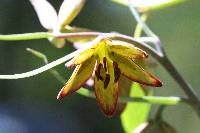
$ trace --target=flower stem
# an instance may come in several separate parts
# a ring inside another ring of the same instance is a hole
[[[167,71],[179,85],[185,93],[188,96],[190,105],[195,108],[196,111],[200,118],[200,100],[197,94],[189,83],[188,84],[186,80],[185,82],[185,80],[176,69],[172,63],[166,55],[165,57],[164,57],[160,59],[159,60],[159,61]]]
[[[161,105],[160,105],[157,111],[155,118],[155,120],[160,121],[158,120],[162,120],[162,116],[163,112],[166,107],[167,106]]]
[[[177,97],[167,97],[155,96],[151,96],[135,97],[124,97],[120,96],[119,99],[119,101],[120,103],[135,102],[148,103],[153,104],[168,105],[177,105],[178,103],[185,102],[188,100],[183,98]],[[80,88],[77,92],[78,92],[78,94],[88,97],[93,98],[95,98],[95,96],[93,92],[89,90],[84,88]]]
[[[46,71],[62,63],[63,63],[72,58],[80,52],[80,50],[78,50],[76,51],[71,53],[59,59],[57,59],[57,60],[50,63],[44,66],[34,70],[27,72],[19,74],[7,75],[0,75],[0,79],[16,79],[25,78],[29,77],[34,76],[41,73]]]
[[[10,41],[25,40],[41,39],[46,38],[53,37],[53,34],[48,32],[36,32],[34,33],[26,33],[18,34],[4,35],[0,35],[0,40]]]
[[[144,31],[145,32],[147,36],[152,37],[157,40],[157,43],[155,45],[156,49],[159,53],[161,56],[163,53],[163,48],[160,42],[160,40],[158,36],[151,30],[145,22],[145,21],[142,20],[142,17],[140,17],[139,13],[138,13],[133,4],[131,1],[132,0],[127,0],[128,2],[128,6],[133,16],[138,23]]]

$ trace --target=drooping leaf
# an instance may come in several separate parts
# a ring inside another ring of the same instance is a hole
[[[56,11],[52,5],[46,0],[30,0],[30,1],[34,8],[36,12],[38,17],[41,24],[45,29],[52,30],[57,24],[57,22],[58,20]]]
[[[150,109],[151,105],[147,103],[128,103],[124,111],[121,115],[120,118],[121,118],[121,122],[125,132],[127,133],[131,133],[135,128],[144,122],[145,122],[148,116]],[[141,97],[145,95],[144,91],[138,83],[134,83],[131,88],[130,96],[133,97]]]
[[[94,67],[96,62],[95,58],[91,58],[87,60],[88,61],[83,64],[79,65],[77,65],[72,75],[63,88],[62,88],[57,97],[57,99],[61,99],[62,98],[66,95],[79,89],[81,86],[82,85],[90,78],[93,72]]]

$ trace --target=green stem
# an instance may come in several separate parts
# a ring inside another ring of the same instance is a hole
[[[141,37],[142,33],[142,27],[140,23],[137,23],[136,27],[134,31],[134,36],[133,34],[134,38],[138,38]],[[148,16],[145,12],[143,15],[142,13],[141,19],[144,23],[147,19]]]
[[[160,105],[157,111],[155,119],[157,121],[162,120],[162,116],[163,112],[166,107],[167,106],[161,105]]]
[[[152,37],[157,40],[157,43],[155,45],[156,49],[159,54],[163,56],[162,54],[165,52],[163,52],[164,50],[160,41],[159,37],[155,34],[154,33],[142,19],[132,3],[131,0],[127,0],[128,2],[128,6],[133,16],[138,23],[138,25],[139,23],[146,34],[147,36]]]
[[[177,97],[169,97],[153,96],[144,96],[142,97],[121,97],[119,98],[119,102],[128,102],[126,101],[131,102],[142,102],[154,104],[170,105],[175,105],[181,102],[181,101],[185,101],[181,99],[183,98]]]
[[[189,83],[188,84],[186,80],[185,82],[185,80],[176,69],[172,63],[166,55],[165,57],[157,59],[159,60],[159,61],[168,72],[179,85],[188,97],[190,102],[190,104],[196,111],[199,116],[200,116],[200,100],[197,94]]]
[[[26,33],[18,34],[4,35],[0,35],[0,40],[10,41],[25,40],[41,39],[46,38],[53,37],[53,34],[48,32],[37,32],[35,33]]]
[[[80,53],[81,51],[82,50],[78,50],[76,51],[71,53],[65,56],[50,63],[46,65],[31,71],[23,73],[18,74],[6,75],[0,75],[0,79],[16,79],[25,78],[37,75],[41,73],[51,69],[56,66],[65,62],[72,58],[76,55]]]
[[[167,97],[155,96],[151,96],[135,97],[124,97],[120,96],[119,98],[119,102],[121,103],[134,102],[138,102],[147,103],[154,104],[169,105],[176,105],[181,102],[185,102],[186,100],[186,99],[178,97]],[[89,90],[84,88],[80,88],[77,92],[78,92],[78,94],[88,97],[93,98],[95,98],[95,96],[93,92]]]

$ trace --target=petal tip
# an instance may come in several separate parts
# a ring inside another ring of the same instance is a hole
[[[148,58],[148,54],[145,52],[143,52],[143,56],[144,58]]]
[[[112,110],[104,110],[103,112],[106,117],[111,118],[113,117],[116,112],[116,109]]]
[[[161,81],[157,78],[151,75],[151,78],[155,81],[152,82],[151,86],[156,87],[161,87],[163,85]]]
[[[65,67],[69,69],[72,67],[72,64],[68,63],[67,64],[66,62]]]
[[[156,79],[155,83],[155,87],[161,87],[163,84],[160,80]]]
[[[58,101],[59,100],[62,100],[65,96],[66,95],[62,89],[57,96]]]

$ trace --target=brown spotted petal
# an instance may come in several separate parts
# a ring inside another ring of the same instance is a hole
[[[126,97],[128,97],[130,93],[130,89],[133,82],[122,75],[121,75],[119,79],[119,83],[118,81],[119,85],[119,96]],[[122,113],[123,112],[125,108],[127,103],[119,103],[118,106],[117,112],[120,113]]]
[[[142,84],[152,86],[158,87],[162,86],[162,84],[157,78],[153,76],[149,73],[146,71],[141,67],[135,63],[135,62],[128,58],[126,58],[120,55],[115,53],[111,53],[110,56],[110,58],[114,61],[118,63],[118,66],[121,72],[121,74],[122,74],[131,80],[135,81]]]
[[[90,48],[90,49],[85,50],[79,54],[79,55],[75,57],[64,65],[68,68],[74,67],[73,66],[79,65],[83,63],[87,60],[92,57],[93,54],[95,49],[94,48]]]
[[[122,56],[128,57],[132,59],[139,59],[146,58],[148,56],[146,52],[136,47],[132,46],[118,45],[114,44],[110,46],[111,51],[116,53]],[[111,43],[113,42],[108,42]]]
[[[118,95],[118,82],[115,82],[114,79],[114,70],[110,61],[107,66],[108,68],[108,72],[110,73],[106,73],[104,68],[103,68],[102,64],[99,64],[96,69],[95,76],[95,84],[94,82],[95,92],[96,98],[102,111],[105,115],[110,117],[111,116],[115,113],[117,105]]]
[[[93,72],[96,61],[96,59],[95,58],[91,58],[87,60],[84,64],[78,65],[76,67],[72,75],[63,88],[62,88],[57,97],[57,99],[61,99],[62,98],[66,95],[79,89],[91,76]]]

